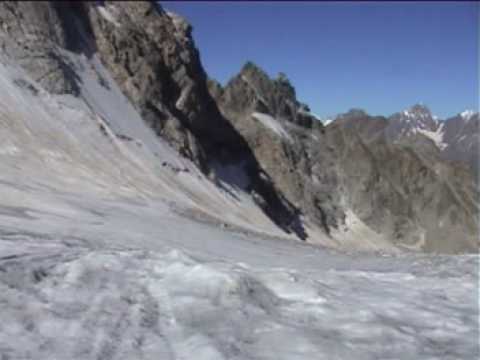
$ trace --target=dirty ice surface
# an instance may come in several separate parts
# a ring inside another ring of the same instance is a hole
[[[334,359],[478,359],[478,257],[472,256],[403,255],[392,257],[341,254],[289,240],[282,240],[236,233],[177,215],[166,204],[151,202],[117,201],[100,201],[86,197],[52,194],[52,199],[42,195],[37,198],[51,205],[50,211],[0,206],[0,353],[3,359]]]
[[[38,90],[36,85],[18,81],[26,76],[18,69],[0,63],[0,359],[192,359],[203,360],[230,359],[478,359],[478,257],[401,254],[395,256],[340,253],[277,236],[273,225],[241,192],[241,183],[224,193],[150,134],[112,84],[110,92],[97,88],[92,79],[83,74],[81,99],[57,98]],[[91,68],[111,82],[94,59]],[[225,169],[224,180],[235,174],[236,169]],[[122,115],[131,113],[127,121]]]

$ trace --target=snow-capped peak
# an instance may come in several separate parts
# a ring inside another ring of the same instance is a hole
[[[475,115],[475,112],[472,110],[466,110],[461,113],[460,112],[460,116],[464,119],[468,121],[469,120]]]
[[[402,113],[405,117],[412,118],[421,118],[432,117],[432,115],[429,109],[429,108],[422,104],[416,104],[411,107],[403,111]]]
[[[435,131],[438,126],[439,121],[437,116],[432,115],[432,114],[428,107],[422,104],[416,104],[409,108],[400,112],[399,116],[397,120],[397,124],[403,129],[402,133],[410,133],[416,129],[420,129],[432,131]],[[411,131],[407,130],[411,128]]]

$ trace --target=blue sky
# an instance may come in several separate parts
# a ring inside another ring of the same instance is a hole
[[[164,7],[185,17],[193,26],[193,35],[200,52],[203,65],[209,75],[224,84],[237,73],[247,60],[251,60],[273,77],[279,72],[285,72],[296,89],[299,100],[307,103],[315,114],[326,117],[357,107],[365,109],[370,113],[388,115],[420,102],[430,107],[433,113],[441,117],[446,117],[467,109],[478,109],[479,87],[478,61],[479,23],[479,4],[474,2],[278,2],[162,2]]]

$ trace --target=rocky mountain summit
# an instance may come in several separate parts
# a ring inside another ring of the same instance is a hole
[[[435,117],[427,107],[421,104],[416,104],[408,109],[390,116],[388,127],[386,130],[386,137],[395,141],[403,137],[407,137],[419,133],[424,133],[435,132],[439,127],[438,119]]]
[[[192,35],[192,28],[181,16],[166,11],[156,2],[4,2],[0,4],[0,42],[3,58],[18,65],[33,81],[17,78],[15,83],[23,89],[32,88],[32,95],[44,102],[43,93],[52,98],[84,103],[89,118],[98,130],[92,138],[113,152],[105,140],[116,143],[136,165],[128,169],[115,155],[91,152],[103,160],[92,162],[96,169],[100,163],[113,172],[118,168],[123,170],[115,178],[128,178],[150,196],[170,197],[172,192],[189,206],[201,207],[187,213],[231,226],[261,227],[250,214],[263,214],[262,226],[271,222],[281,233],[311,242],[333,247],[368,250],[405,248],[433,252],[453,252],[476,251],[478,246],[478,193],[472,175],[478,149],[478,114],[463,114],[441,123],[425,106],[418,105],[390,117],[371,116],[358,108],[342,115],[325,127],[296,96],[295,89],[284,73],[272,78],[252,62],[248,62],[224,87],[208,77],[203,68]],[[83,142],[80,129],[72,135],[78,145]]]
[[[256,157],[263,170],[271,179],[277,189],[305,215],[308,214],[313,226],[318,226],[328,234],[332,227],[337,227],[342,214],[337,205],[339,199],[333,200],[336,196],[336,187],[335,172],[330,175],[318,173],[313,161],[328,162],[327,151],[321,151],[323,144],[317,141],[323,130],[321,123],[309,112],[307,107],[296,99],[295,90],[283,73],[273,80],[261,69],[249,61],[241,70],[223,89],[219,84],[211,83],[212,92],[224,116],[246,140]],[[325,177],[327,181],[315,181],[316,176]]]

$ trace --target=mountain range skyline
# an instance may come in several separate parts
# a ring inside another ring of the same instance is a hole
[[[200,48],[202,61],[209,75],[224,86],[238,71],[244,62],[253,61],[272,77],[281,72],[286,73],[296,88],[299,99],[308,104],[314,114],[323,119],[331,118],[352,108],[361,108],[372,114],[387,116],[418,103],[427,104],[439,118],[445,119],[469,109],[478,111],[478,2],[374,2],[370,3],[336,2],[254,3],[241,2],[228,4],[201,2],[164,2],[166,8],[186,18],[193,27],[193,37]]]
[[[360,106],[351,107],[344,111],[325,116],[321,116],[312,111],[310,113],[325,124],[327,124],[339,117],[352,111],[361,111],[368,115],[377,116],[382,116],[386,118],[390,118],[399,113],[404,113],[416,108],[423,108],[430,113],[434,120],[443,121],[459,116],[466,117],[471,117],[471,116],[479,113],[479,109],[467,108],[464,109],[455,113],[448,113],[444,116],[438,116],[432,107],[421,101],[417,101],[403,108],[397,109],[390,113],[373,113]],[[255,62],[248,60],[241,68],[252,66],[258,68],[263,72],[273,78],[276,76],[270,76],[266,70],[260,67]],[[290,81],[288,74],[281,72],[277,74],[276,78],[282,78],[290,83],[294,87],[296,92],[299,90],[297,86]],[[225,85],[236,77],[234,76],[222,85]],[[306,105],[310,108],[311,105],[307,103]],[[212,79],[213,81],[217,81],[216,79]]]
[[[420,102],[418,102],[389,114],[380,114],[368,112],[367,110],[360,107],[353,107],[342,113],[338,113],[334,115],[323,118],[316,116],[323,122],[328,121],[330,122],[343,115],[351,111],[359,110],[364,112],[369,115],[377,116],[381,116],[389,118],[399,113],[403,113],[407,112],[416,107],[421,106],[427,109],[431,114],[434,119],[440,121],[445,121],[451,118],[458,116],[467,117],[471,117],[471,115],[478,114],[479,111],[474,109],[465,109],[462,111],[452,114],[448,114],[447,116],[443,117],[436,115],[434,110],[427,104]]]

